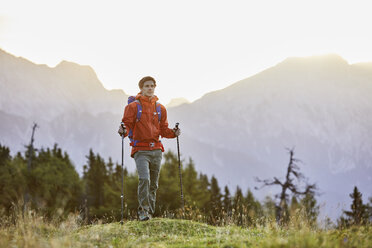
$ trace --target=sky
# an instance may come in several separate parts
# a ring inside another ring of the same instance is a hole
[[[133,95],[138,93],[138,82],[143,76],[152,75],[157,81],[156,93],[162,103],[167,104],[172,98],[183,97],[190,101],[194,101],[210,91],[221,89],[275,65],[288,57],[300,57],[336,53],[351,63],[372,62],[371,1],[354,0],[350,1],[313,0],[309,1],[295,0],[261,0],[257,1],[247,0],[189,0],[185,1],[173,0],[138,0],[134,1],[118,0],[62,0],[0,0],[0,48],[16,56],[23,57],[37,64],[45,64],[52,67],[65,60],[92,67],[106,89],[122,89],[128,94]]]

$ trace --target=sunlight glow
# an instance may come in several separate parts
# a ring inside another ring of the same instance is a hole
[[[210,91],[220,89],[272,66],[291,56],[307,56],[331,53],[339,54],[350,63],[372,61],[372,32],[369,32],[372,19],[370,14],[369,1],[267,1],[173,1],[169,0],[149,1],[84,1],[15,0],[9,1],[0,0],[0,48],[17,56],[23,57],[40,64],[46,64],[53,67],[62,60],[66,60],[93,67],[104,86],[108,89],[120,88],[130,95],[138,93],[137,82],[143,76],[150,75],[156,78],[159,84],[156,93],[162,103],[168,103],[171,98],[184,97],[192,101]]]

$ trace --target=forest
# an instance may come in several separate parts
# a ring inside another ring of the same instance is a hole
[[[110,158],[106,161],[98,154],[91,150],[87,154],[83,172],[80,177],[67,153],[55,144],[52,148],[30,149],[26,147],[24,153],[19,152],[12,156],[9,148],[0,144],[0,215],[11,217],[15,212],[32,209],[47,218],[65,220],[70,213],[77,213],[82,224],[91,224],[98,220],[104,223],[121,221],[121,185],[122,167]],[[263,225],[274,219],[284,226],[291,219],[301,216],[301,220],[312,226],[318,225],[319,207],[316,198],[316,187],[300,192],[294,183],[295,176],[300,175],[299,168],[293,164],[293,178],[285,182],[279,182],[277,178],[270,180],[256,180],[264,186],[269,186],[275,184],[288,187],[288,191],[283,193],[278,192],[278,197],[266,196],[263,201],[257,200],[250,188],[242,189],[238,186],[232,194],[227,186],[220,187],[217,178],[196,171],[192,158],[182,162],[182,182],[185,207],[181,209],[180,186],[177,155],[169,151],[163,154],[163,160],[157,194],[157,203],[155,217],[188,219],[218,226],[233,224],[246,227]],[[327,219],[327,227],[340,228],[349,227],[353,225],[370,225],[372,220],[372,196],[367,204],[362,202],[362,193],[355,187],[350,194],[350,209],[345,209],[336,222]],[[134,173],[129,173],[124,167],[124,220],[133,220],[137,219],[137,195],[138,175]]]

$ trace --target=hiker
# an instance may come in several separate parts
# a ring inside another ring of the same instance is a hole
[[[122,120],[124,127],[120,126],[118,132],[121,135],[130,136],[132,149],[130,156],[134,158],[139,178],[138,191],[138,200],[139,204],[138,211],[138,216],[140,221],[149,220],[155,212],[156,192],[158,188],[158,182],[162,156],[164,149],[159,137],[160,136],[167,138],[174,138],[180,135],[181,131],[177,128],[172,129],[168,128],[167,113],[166,108],[158,102],[158,98],[154,94],[156,86],[156,82],[154,78],[148,76],[141,79],[139,82],[140,93],[137,94],[134,101],[128,104],[125,108]]]

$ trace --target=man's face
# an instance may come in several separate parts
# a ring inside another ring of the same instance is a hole
[[[150,97],[154,96],[155,87],[156,87],[154,82],[152,81],[146,81],[143,85],[143,87],[141,89],[142,95],[149,97]]]

